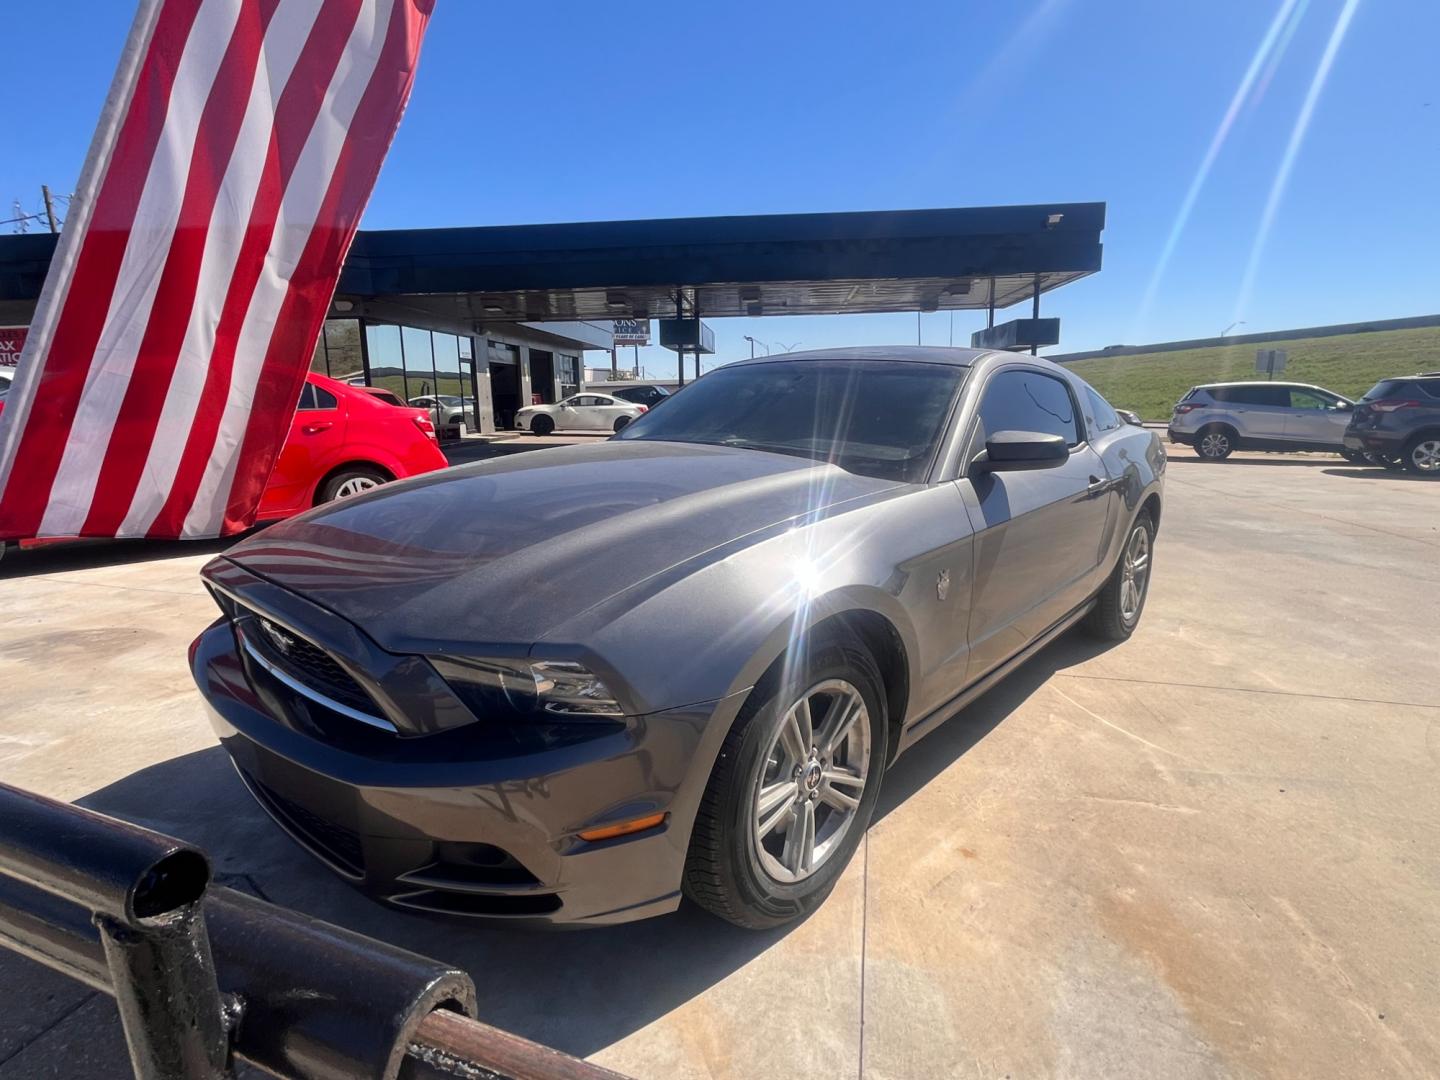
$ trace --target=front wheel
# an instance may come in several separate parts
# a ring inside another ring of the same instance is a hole
[[[874,811],[887,752],[888,729],[881,676],[869,651],[847,635],[816,643],[813,653],[791,671],[787,665],[757,686],[724,743],[698,812],[685,865],[684,891],[691,900],[725,920],[752,929],[774,927],[806,915],[822,903],[858,847]]]
[[[1084,627],[1091,635],[1104,640],[1118,641],[1127,639],[1137,626],[1147,597],[1153,557],[1154,525],[1148,514],[1142,513],[1134,522],[1124,544],[1119,561],[1107,582],[1097,597],[1095,606],[1085,620]]]
[[[533,434],[539,436],[549,436],[554,430],[555,426],[552,418],[543,414],[532,417],[530,424],[530,429]]]

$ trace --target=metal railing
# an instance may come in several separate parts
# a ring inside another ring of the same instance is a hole
[[[488,1078],[515,1080],[623,1080],[618,1074],[473,1020],[475,989],[468,975],[452,967],[211,883],[208,858],[192,845],[116,819],[0,784],[0,944],[115,997],[136,1080],[214,1080],[228,1076],[235,1058],[289,1080]]]

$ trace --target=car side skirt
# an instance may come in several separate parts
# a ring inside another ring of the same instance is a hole
[[[1092,596],[1019,652],[936,709],[906,727],[902,732],[895,756],[897,758],[922,738],[962,711],[1084,618],[1095,606],[1096,598]]]

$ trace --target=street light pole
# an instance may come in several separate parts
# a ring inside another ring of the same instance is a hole
[[[1219,335],[1222,338],[1226,337],[1231,330],[1238,326],[1246,325],[1245,321],[1242,320],[1230,323]]]

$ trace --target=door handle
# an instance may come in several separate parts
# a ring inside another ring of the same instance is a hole
[[[1111,481],[1090,475],[1087,490],[1087,494],[1092,496],[1104,493],[1110,489],[1111,485]]]
[[[302,425],[302,433],[309,435],[317,434],[329,429],[333,426],[333,422],[317,422]]]

